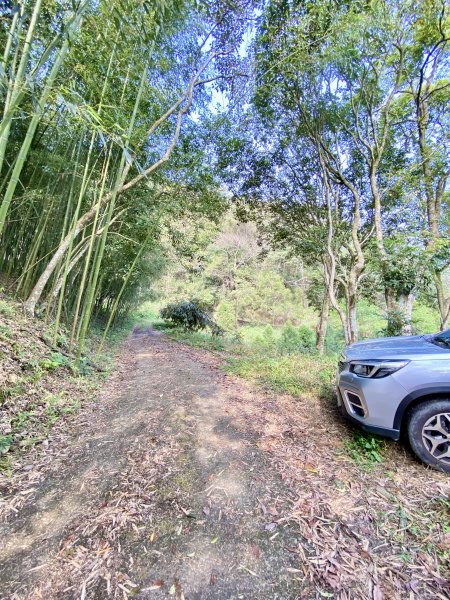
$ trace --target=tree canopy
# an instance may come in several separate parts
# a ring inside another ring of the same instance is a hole
[[[450,259],[448,204],[449,148],[449,13],[445,0],[352,2],[279,0],[230,0],[90,1],[24,1],[2,5],[0,35],[3,50],[0,72],[2,111],[0,126],[0,271],[32,313],[37,307],[58,325],[62,318],[71,324],[73,344],[81,351],[92,316],[105,317],[109,323],[154,292],[155,284],[173,255],[195,261],[197,236],[184,234],[187,221],[214,226],[232,203],[238,219],[247,223],[237,236],[245,240],[251,263],[270,248],[302,262],[319,284],[317,343],[322,350],[330,309],[339,316],[347,343],[359,339],[358,304],[361,298],[376,297],[388,316],[401,314],[404,332],[411,332],[411,313],[417,296],[438,308],[442,329],[447,326],[450,313],[450,294],[445,281]],[[288,294],[283,283],[245,276],[242,265],[221,264],[237,240],[225,227],[217,244],[226,244],[201,273],[212,282],[218,277],[231,294],[227,301],[246,304],[248,313],[260,314],[266,302],[267,321],[276,321]],[[260,291],[270,287],[274,296],[264,301]],[[221,299],[211,290],[210,299],[218,309]]]

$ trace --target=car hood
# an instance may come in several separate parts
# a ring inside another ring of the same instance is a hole
[[[440,358],[450,357],[450,350],[434,344],[430,341],[433,335],[425,335],[423,336],[407,336],[370,339],[347,346],[344,352],[345,356],[345,360],[372,359],[390,359],[414,357],[415,359],[424,358],[430,358],[430,355],[439,355]]]

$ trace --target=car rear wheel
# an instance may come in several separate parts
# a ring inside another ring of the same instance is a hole
[[[414,452],[422,461],[436,469],[450,473],[450,400],[444,399],[437,399],[428,401],[417,406],[411,412],[408,423],[408,435],[410,444]]]

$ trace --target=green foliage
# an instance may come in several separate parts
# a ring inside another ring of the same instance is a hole
[[[58,393],[56,394],[49,394],[46,399],[46,414],[48,422],[46,428],[54,424],[55,421],[60,417],[64,415],[76,413],[79,409],[81,405],[80,401],[76,398],[67,397],[62,393]]]
[[[236,324],[235,309],[231,302],[222,299],[219,303],[215,311],[215,318],[217,322],[223,329],[228,330],[232,330],[236,328]]]
[[[242,356],[229,358],[228,371],[245,378],[253,379],[274,390],[287,393],[301,398],[316,395],[331,398],[332,394],[332,384],[335,374],[335,363],[326,359],[314,358],[307,355],[293,354],[288,356],[279,354],[269,355],[259,352],[255,353],[245,352]]]
[[[185,301],[177,304],[170,304],[160,310],[160,314],[163,319],[169,322],[176,327],[180,327],[187,331],[197,331],[205,329],[209,327],[214,335],[222,335],[222,329],[212,320],[210,316],[195,303],[191,301]]]
[[[345,445],[349,454],[357,464],[369,470],[378,464],[383,462],[384,460],[382,452],[385,445],[385,440],[369,434],[359,431],[355,431],[351,440],[346,441]]]
[[[420,334],[433,333],[438,331],[440,326],[438,313],[435,307],[426,305],[421,302],[416,302],[413,309],[412,318],[413,329],[416,334]]]
[[[236,351],[236,345],[240,342],[235,340],[231,341],[223,336],[212,335],[204,331],[187,331],[180,329],[171,329],[166,331],[172,338],[178,341],[186,343],[192,346],[202,348],[213,351],[219,351],[230,350],[230,344],[233,352]]]
[[[12,434],[8,434],[4,435],[0,435],[0,454],[6,453],[9,449],[13,442],[13,438]]]
[[[280,352],[289,354],[296,353],[310,353],[314,351],[315,345],[315,336],[313,331],[305,325],[300,326],[296,328],[290,324],[286,324],[282,329],[281,336],[278,342],[278,348]]]
[[[428,259],[426,254],[419,240],[410,239],[398,235],[392,236],[386,241],[385,245],[388,255],[388,261],[381,269],[383,281],[386,286],[393,291],[396,297],[405,296],[430,282],[430,274],[427,269]]]
[[[262,333],[255,338],[255,345],[260,348],[263,348],[269,350],[274,350],[276,347],[276,340],[274,328],[269,324],[263,328]]]
[[[76,365],[73,366],[73,370],[75,374],[78,374],[84,377],[89,376],[92,372],[93,370],[89,360],[87,356],[81,356],[77,361]]]
[[[381,331],[382,335],[389,337],[394,336],[398,336],[402,335],[404,328],[409,322],[405,315],[403,311],[398,309],[392,309],[387,312],[387,323],[385,328]]]
[[[323,276],[313,273],[310,280],[310,284],[307,289],[306,294],[309,303],[316,311],[320,311],[322,306],[325,291],[323,281]]]
[[[338,356],[344,347],[345,343],[343,332],[341,327],[335,326],[330,324],[327,330],[327,334],[325,340],[325,350],[327,355],[332,356]]]
[[[5,316],[10,317],[14,316],[15,312],[15,308],[12,304],[0,299],[0,315],[4,315]]]
[[[374,296],[372,292],[372,297],[370,300],[366,298],[361,299],[358,303],[357,310],[359,329],[360,327],[360,337],[363,339],[372,338],[380,335],[380,331],[385,327],[386,321],[386,315],[382,308],[381,309],[379,304],[374,302]]]
[[[59,368],[64,367],[71,367],[72,362],[69,358],[62,354],[58,352],[54,352],[49,359],[45,359],[40,361],[39,365],[43,370],[53,371]]]
[[[13,471],[13,467],[11,457],[7,455],[4,456],[0,455],[0,473],[2,473],[6,476],[9,477],[12,475]]]

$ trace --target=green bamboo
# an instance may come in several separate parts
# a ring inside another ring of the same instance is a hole
[[[78,171],[79,156],[82,144],[82,140],[78,145],[78,154],[76,154],[77,150],[77,145],[73,144],[70,160],[70,164],[73,164],[75,159],[75,166],[72,175],[70,189],[67,202],[64,211],[64,217],[60,235],[59,236],[59,244],[64,238],[69,222],[70,214],[72,207],[73,188],[77,177]],[[46,320],[47,324],[54,304],[53,302],[54,292],[57,283],[57,277],[54,277],[51,290],[49,294],[50,301],[47,303]]]
[[[103,347],[106,337],[116,313],[119,303],[131,276],[134,270],[136,265],[148,243],[151,236],[151,232],[150,232],[143,243],[140,247],[138,252],[130,268],[119,292],[115,300],[111,309],[110,314],[97,351],[97,356],[101,351]]]
[[[78,339],[77,359],[79,360],[83,350],[85,337],[92,313],[93,304],[98,281],[98,277],[105,247],[110,223],[114,209],[118,191],[123,180],[123,174],[126,164],[127,153],[126,148],[124,148],[112,191],[107,213],[106,221],[99,244],[98,251],[92,274],[92,278],[86,294],[86,299],[82,317]],[[141,77],[139,88],[136,97],[132,114],[127,131],[125,139],[125,144],[127,144],[131,136],[145,85],[147,74],[147,68],[144,67]]]
[[[85,265],[82,276],[74,313],[72,318],[73,320],[70,341],[70,349],[73,345],[77,328],[80,308],[86,282],[94,244],[98,218],[100,211],[101,203],[98,203],[97,209],[95,213],[92,229],[93,232],[90,241],[87,255],[85,259]],[[114,63],[119,35],[118,31],[116,38],[110,57],[106,74],[103,84],[99,102],[98,115],[100,116],[102,112],[102,106],[107,89],[112,68]],[[109,169],[109,165],[112,154],[112,144],[106,154],[101,179],[101,187],[99,196],[100,200],[103,197]],[[93,207],[97,204],[94,193]]]
[[[52,240],[49,235],[43,236],[48,232],[47,227],[49,220],[52,215],[52,209],[54,205],[57,190],[61,180],[55,178],[54,180],[47,183],[43,204],[42,204],[40,217],[33,236],[30,247],[26,256],[22,274],[18,281],[17,291],[26,294],[29,292],[29,285],[35,275],[31,266],[37,264],[36,258],[41,250],[41,243],[44,238],[47,243]],[[63,154],[63,163],[70,150],[68,147]]]
[[[1,74],[4,78],[5,82],[7,81],[7,71],[9,59],[11,52],[12,44],[15,34],[19,18],[22,12],[22,7],[15,12],[10,28],[7,35],[7,41],[5,47],[1,64]]]
[[[40,217],[39,218],[36,228],[36,232],[31,243],[31,247],[26,259],[24,268],[18,281],[17,288],[17,293],[27,293],[28,287],[29,284],[33,275],[33,271],[32,267],[36,264],[36,259],[50,214],[54,198],[48,192],[45,196]]]
[[[88,182],[90,162],[96,136],[94,131],[91,136],[90,144],[83,173],[83,176],[77,202],[72,220],[72,231],[76,224]],[[69,247],[66,254],[63,279],[59,294],[59,297],[56,316],[53,330],[54,334],[54,344],[57,337],[65,291],[67,279],[68,269],[70,262],[74,239],[74,235],[71,236]],[[72,196],[77,174],[77,172],[75,172],[72,183],[71,192],[71,196]],[[80,144],[80,150],[81,152],[82,141],[81,137]]]
[[[42,0],[36,0],[32,14],[24,43],[21,57],[17,71],[13,78],[11,89],[11,93],[7,99],[4,109],[4,115],[0,126],[1,130],[0,141],[0,172],[2,171],[4,158],[8,140],[12,119],[18,100],[24,80],[35,29],[37,24],[41,8]],[[1,236],[2,227],[1,214],[0,217],[0,234]]]
[[[2,120],[0,123],[0,137],[9,126],[27,90],[27,85],[18,85],[17,76],[10,82],[16,93],[9,95],[10,100],[4,108],[4,112]],[[63,36],[60,32],[54,36],[52,40],[47,46],[28,74],[28,77],[32,78],[36,76],[50,56],[52,51]],[[83,0],[72,15],[65,25],[66,39],[80,22],[82,14],[87,5],[90,0]],[[18,47],[16,51],[16,57],[20,49]],[[25,62],[25,69],[27,65]],[[23,56],[22,52],[21,61]]]
[[[68,49],[69,45],[69,36],[67,35],[55,59],[46,81],[35,111],[28,127],[26,134],[15,163],[11,177],[2,202],[0,206],[0,237],[2,234],[10,204],[14,195],[23,168],[29,152],[34,135],[44,113],[47,101]],[[72,28],[77,27],[81,19],[81,11],[77,19],[72,20]],[[0,149],[0,171],[2,158]]]
[[[70,343],[71,347],[75,338],[75,333],[77,328],[80,308],[83,295],[87,279],[95,238],[95,232],[96,232],[100,209],[100,204],[99,202],[95,215],[92,227],[92,234],[89,242],[87,254],[85,258],[85,263],[79,288],[75,310],[72,319],[73,323],[72,324]],[[105,188],[112,148],[110,148],[106,158],[106,163],[103,170],[100,194],[100,198],[103,196]],[[93,202],[96,204],[96,197],[94,196]]]

